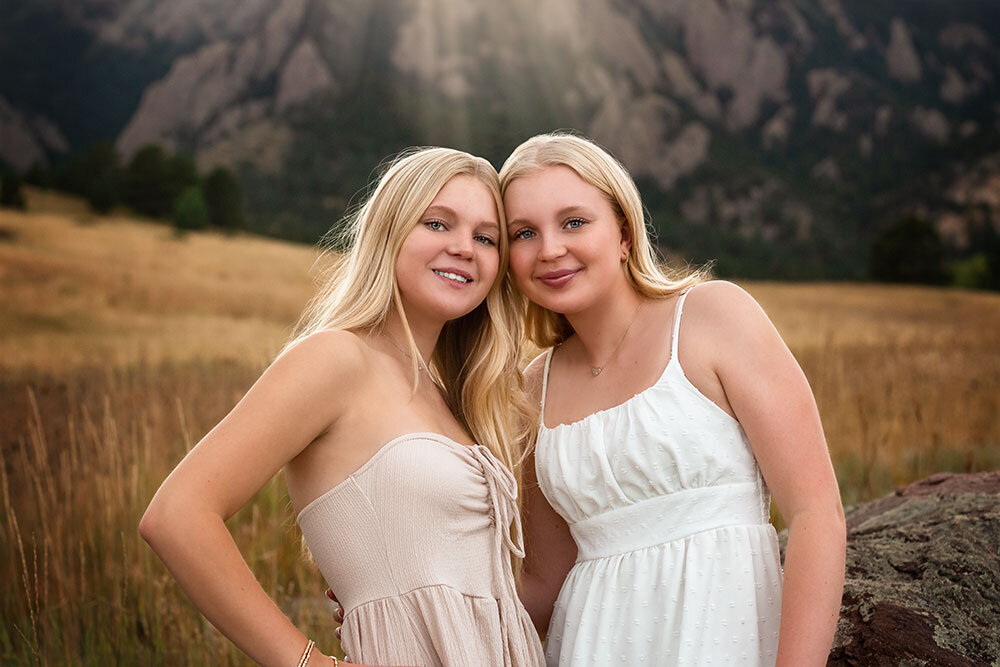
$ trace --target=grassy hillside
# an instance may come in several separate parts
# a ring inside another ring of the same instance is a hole
[[[28,214],[0,209],[0,487],[2,493],[0,577],[9,584],[0,602],[0,662],[16,664],[247,664],[245,659],[201,619],[136,533],[138,520],[156,487],[180,457],[230,409],[277,352],[311,292],[315,253],[310,247],[250,237],[198,233],[177,237],[170,227],[113,216],[94,218],[77,201],[31,190]],[[1000,294],[854,284],[780,284],[748,282],[744,285],[763,304],[806,371],[817,397],[846,504],[867,499],[938,470],[976,471],[1000,467],[1000,421],[995,404],[1000,391]],[[328,652],[337,648],[322,594],[325,584],[302,554],[280,475],[228,524],[255,574],[284,611]]]

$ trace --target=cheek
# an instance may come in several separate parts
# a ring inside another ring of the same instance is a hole
[[[491,252],[480,259],[480,277],[481,281],[488,285],[492,285],[496,278],[499,271],[499,265],[500,261],[498,252]]]
[[[518,245],[513,245],[509,253],[509,259],[510,271],[519,287],[530,283],[530,279],[532,270],[532,256],[530,252]]]
[[[396,277],[398,282],[402,282],[413,273],[415,263],[411,252],[401,252],[396,261],[395,268]]]
[[[622,246],[620,237],[614,234],[608,233],[594,236],[591,242],[579,250],[579,254],[585,254],[591,264],[598,265],[603,268],[616,269],[621,263],[620,259]]]

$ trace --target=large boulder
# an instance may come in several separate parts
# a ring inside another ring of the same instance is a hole
[[[1000,665],[1000,471],[965,475],[941,473],[897,490],[894,494],[846,509],[847,533],[846,579],[841,614],[829,665],[941,665]]]

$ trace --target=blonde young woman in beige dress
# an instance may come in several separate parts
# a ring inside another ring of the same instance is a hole
[[[328,583],[338,592],[346,614],[341,643],[353,664],[538,667],[543,661],[541,645],[515,589],[510,556],[522,554],[514,469],[525,423],[518,368],[522,330],[506,268],[508,240],[496,171],[484,160],[451,149],[418,149],[392,163],[352,222],[352,246],[308,312],[300,332],[237,405],[179,464],[154,496],[139,529],[201,613],[257,663],[276,666],[335,664],[335,660],[321,654],[266,595],[244,561],[224,523],[282,467],[304,537]]]

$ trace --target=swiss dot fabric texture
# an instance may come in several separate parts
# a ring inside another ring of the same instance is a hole
[[[781,605],[782,577],[776,533],[768,521],[770,497],[741,425],[697,390],[685,376],[676,353],[685,293],[678,298],[671,341],[670,359],[656,383],[622,404],[549,429],[543,423],[551,350],[546,358],[541,421],[536,452],[536,472],[542,492],[569,525],[578,547],[578,558],[560,591],[546,638],[546,663],[552,667],[623,665],[774,665],[776,657]]]

